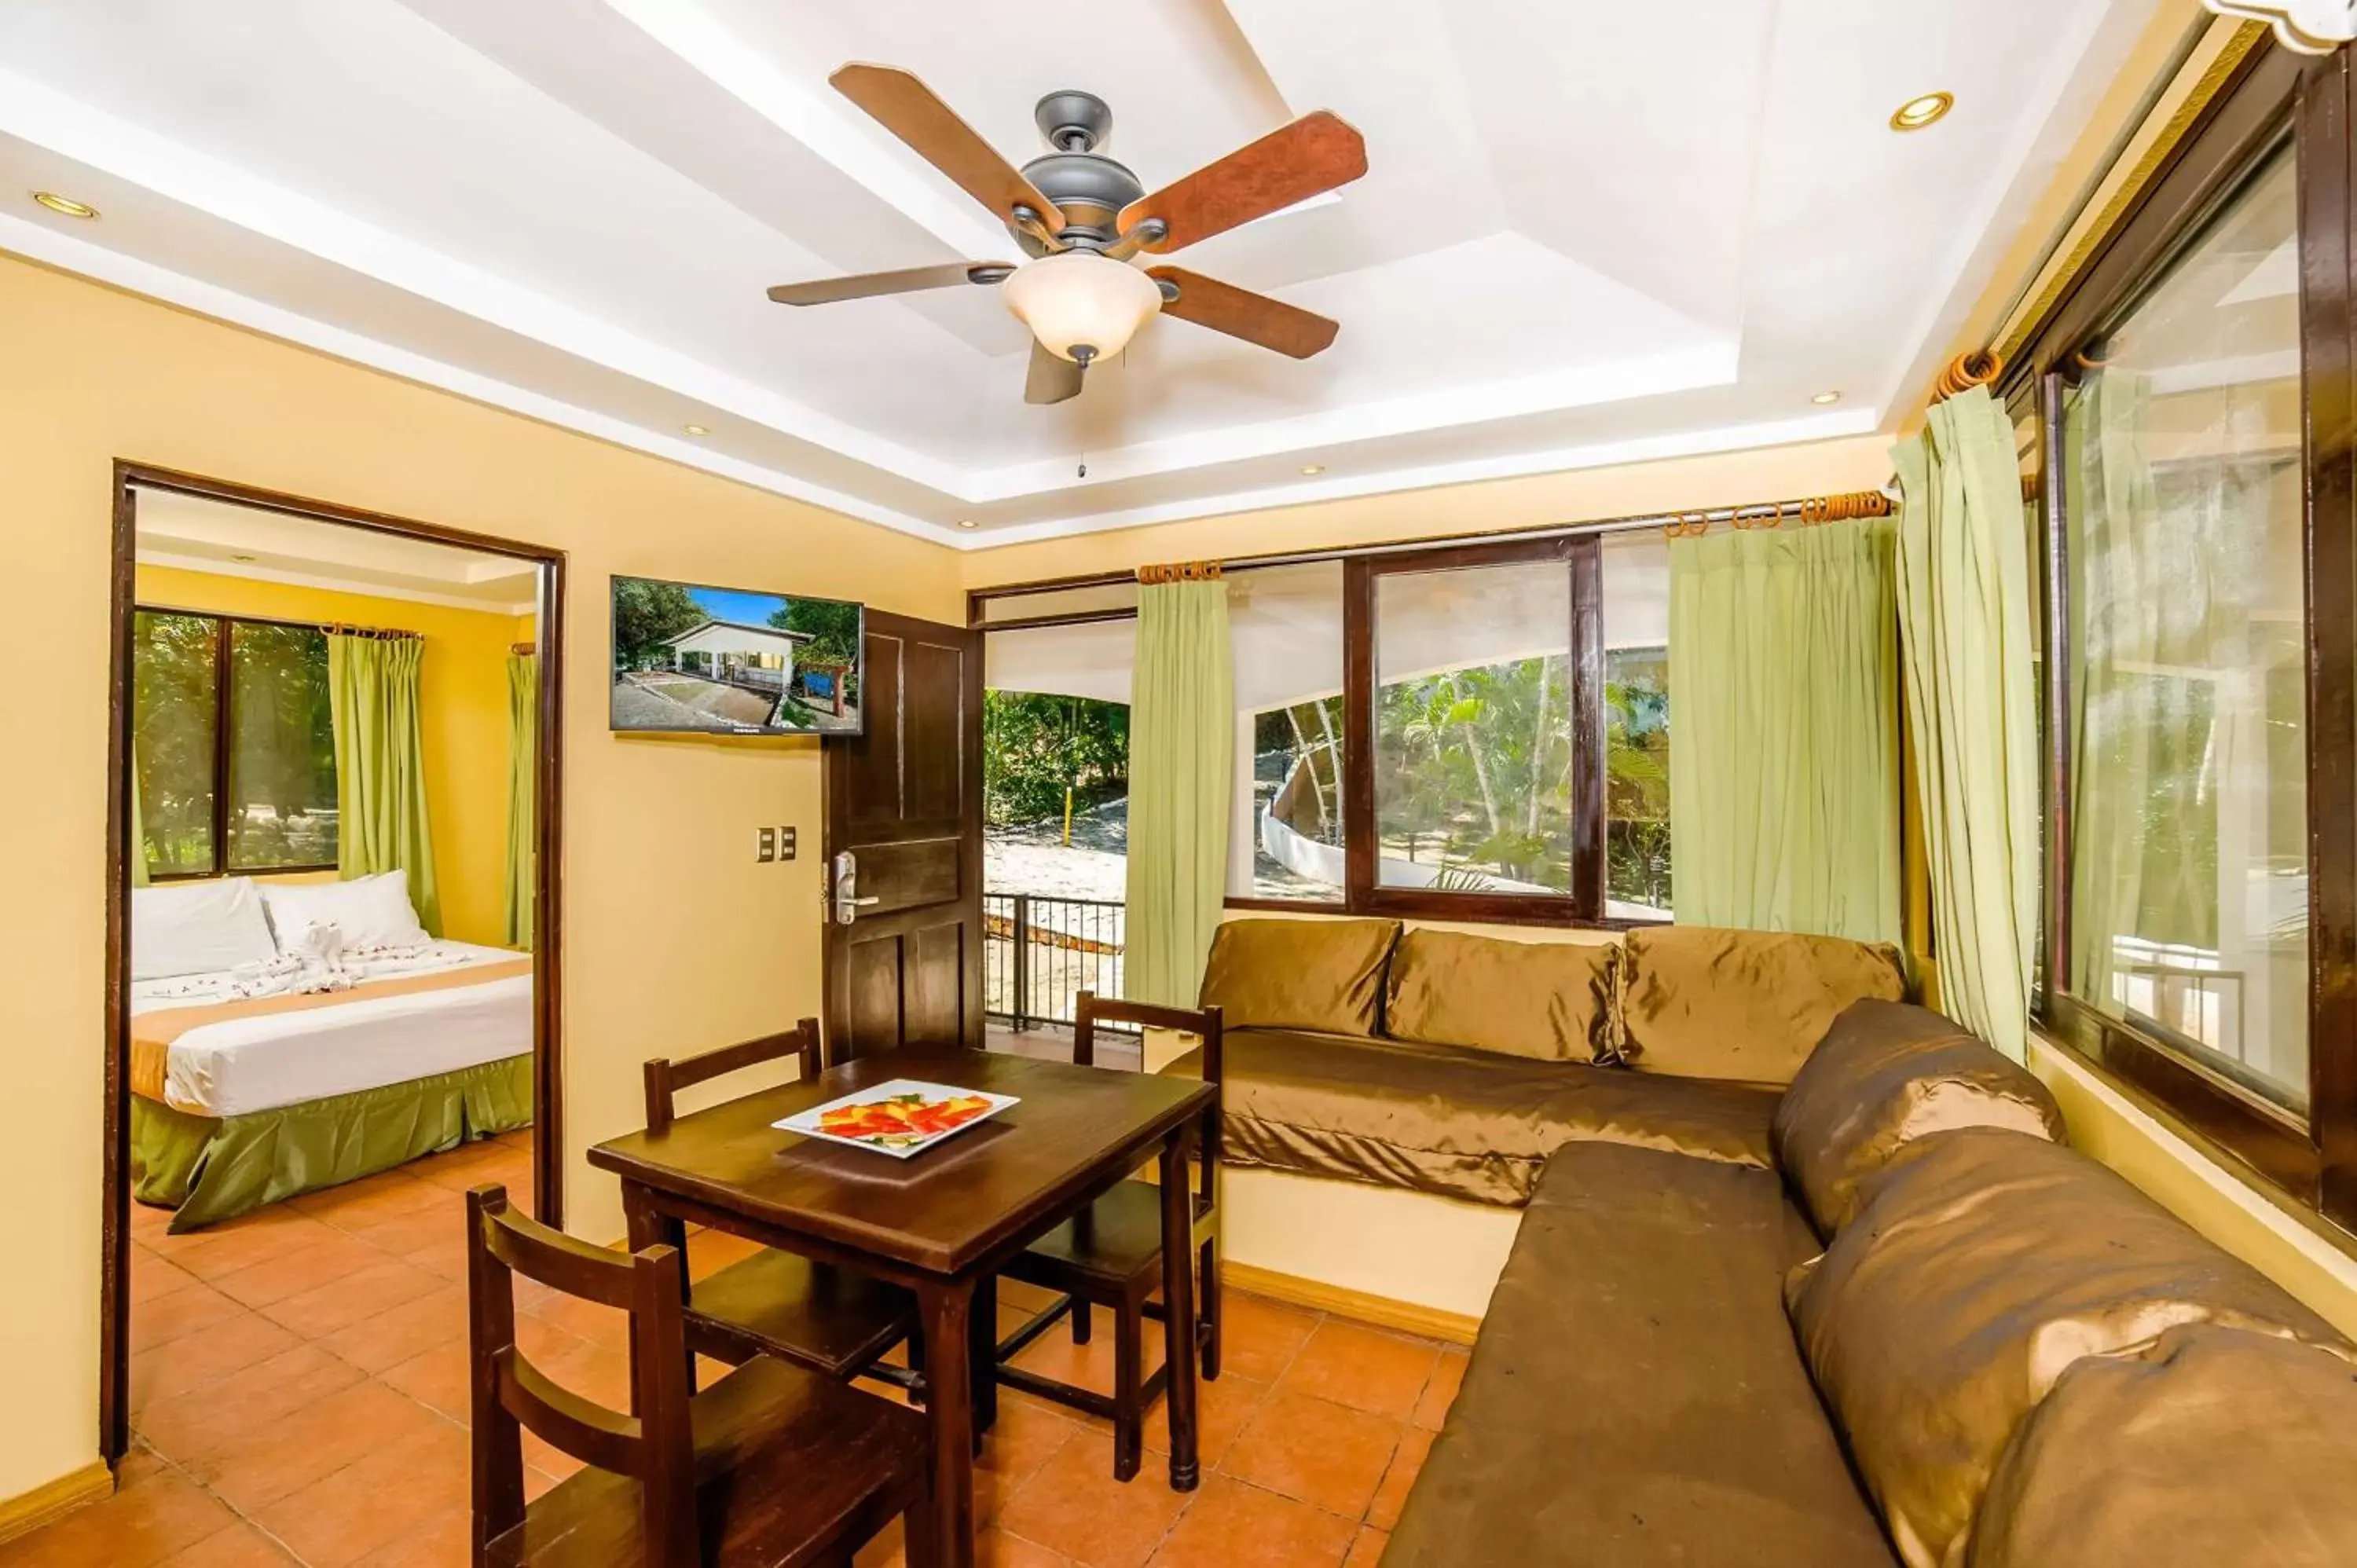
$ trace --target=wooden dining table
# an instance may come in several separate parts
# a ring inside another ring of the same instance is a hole
[[[915,1294],[924,1335],[925,1400],[933,1432],[931,1517],[938,1560],[952,1568],[970,1568],[975,1554],[974,1456],[996,1410],[996,1273],[1006,1260],[1148,1161],[1158,1157],[1161,1186],[1170,1486],[1187,1491],[1198,1484],[1195,1303],[1191,1266],[1189,1152],[1215,1090],[1199,1080],[1082,1067],[958,1047],[926,1047],[866,1055],[801,1080],[679,1117],[663,1133],[637,1132],[592,1147],[588,1162],[620,1177],[633,1249],[654,1241],[665,1219],[703,1225],[903,1285]],[[908,1158],[783,1132],[772,1123],[828,1101],[900,1078],[1016,1097],[1018,1102]]]

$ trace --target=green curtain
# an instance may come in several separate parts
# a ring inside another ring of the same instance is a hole
[[[2027,534],[2011,426],[1986,388],[1975,388],[1932,406],[1921,435],[1893,447],[1903,497],[1898,529],[1899,598],[1910,729],[1916,752],[1942,1011],[2018,1060],[2026,1055],[2040,876],[2037,730]]]
[[[1211,941],[1221,920],[1224,899],[1234,744],[1232,650],[1225,583],[1214,580],[1143,585],[1140,589],[1130,731],[1127,873],[1123,994],[1132,1001],[1194,1006]]]
[[[1885,519],[1799,528],[1737,530],[1670,543],[1669,703],[1676,762],[1671,772],[1673,882],[1680,923],[1828,934],[1891,941],[1900,936],[1900,817],[1892,527]]]
[[[412,636],[388,638],[333,632],[328,635],[331,714],[337,769],[339,870],[348,878],[401,869],[407,871],[409,892],[420,922],[429,933],[440,934],[438,898],[423,772],[418,688],[425,639]]]
[[[507,663],[511,741],[507,856],[504,896],[504,944],[529,950],[533,939],[534,876],[538,688],[537,655],[528,651],[510,651]]]

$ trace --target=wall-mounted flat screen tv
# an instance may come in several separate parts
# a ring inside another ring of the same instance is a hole
[[[611,727],[619,732],[754,735],[857,735],[863,733],[863,607],[861,604],[617,575],[612,581],[612,649]]]

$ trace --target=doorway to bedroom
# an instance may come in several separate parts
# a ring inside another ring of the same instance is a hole
[[[125,463],[116,468],[110,887],[108,1149],[102,1429],[110,1460],[137,1447],[280,1541],[335,1512],[312,1493],[358,1455],[416,1438],[419,1460],[467,1414],[461,1193],[492,1181],[552,1223],[561,1219],[556,923],[562,554],[524,544]]]

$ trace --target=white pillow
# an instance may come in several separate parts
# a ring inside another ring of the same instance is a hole
[[[343,948],[416,946],[432,940],[418,920],[409,897],[404,869],[344,881],[310,884],[270,883],[261,885],[261,896],[280,949],[292,951],[300,944],[305,931],[314,925],[334,925],[339,932]]]
[[[262,900],[250,878],[233,877],[133,889],[131,909],[131,976],[137,981],[231,970],[248,962],[267,962],[276,955]]]

